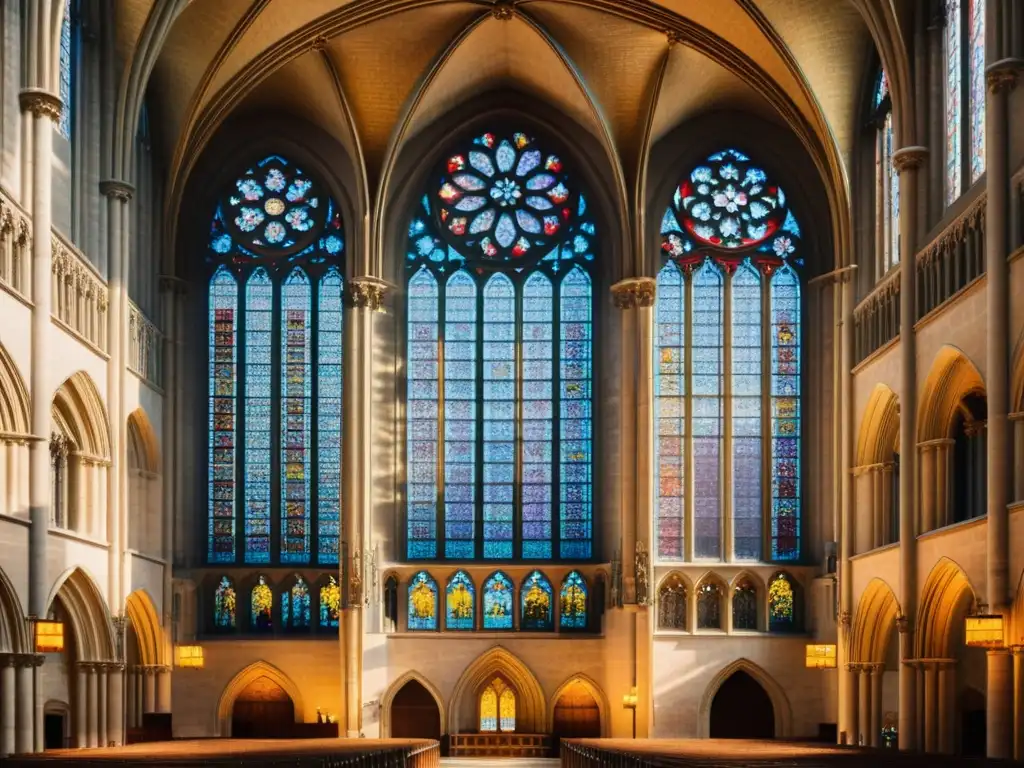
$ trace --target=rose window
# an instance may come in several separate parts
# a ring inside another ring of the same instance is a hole
[[[455,154],[448,159],[438,192],[438,230],[452,245],[468,255],[471,250],[486,261],[535,261],[547,255],[554,246],[565,240],[578,206],[562,171],[562,162],[556,155],[543,153],[524,133],[515,133],[511,139],[497,139],[494,134],[487,133],[475,139],[469,151]]]
[[[234,232],[240,244],[257,250],[288,249],[309,244],[320,230],[328,204],[322,202],[312,181],[301,170],[279,156],[271,156],[247,171],[244,176],[236,180],[235,187],[224,202],[224,220]]]

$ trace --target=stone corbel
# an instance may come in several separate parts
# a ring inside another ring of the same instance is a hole
[[[377,278],[367,276],[353,279],[349,282],[349,297],[351,305],[356,308],[368,308],[374,312],[386,312],[385,303],[388,293],[392,286],[388,283]]]
[[[987,67],[985,74],[987,87],[991,93],[998,94],[1004,91],[1012,91],[1016,87],[1020,71],[1024,68],[1024,61],[1012,58],[1008,58],[994,62]]]
[[[101,194],[106,197],[116,199],[124,203],[130,202],[135,192],[135,187],[129,183],[121,180],[109,179],[99,182],[99,189]]]
[[[31,112],[36,118],[49,117],[55,124],[60,122],[63,110],[63,102],[58,96],[42,88],[26,88],[19,93],[19,105],[22,112]]]
[[[893,154],[892,161],[893,166],[897,173],[901,174],[906,170],[915,170],[923,164],[928,154],[928,149],[921,146],[908,146],[898,150]]]
[[[617,308],[625,310],[650,307],[654,305],[656,292],[656,281],[652,278],[643,277],[639,278],[629,278],[615,283],[611,288],[614,303]]]

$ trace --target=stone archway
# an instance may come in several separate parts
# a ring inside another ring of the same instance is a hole
[[[231,734],[233,738],[289,738],[293,735],[295,720],[295,704],[283,687],[266,675],[261,675],[250,682],[238,694],[233,702],[231,716]]]
[[[381,735],[385,738],[432,738],[439,739],[446,731],[445,709],[439,692],[426,678],[415,672],[407,672],[396,680],[381,698]],[[433,733],[436,729],[436,735],[419,735],[420,731]],[[414,729],[417,733],[411,734]]]
[[[592,681],[581,675],[576,675],[561,685],[552,698],[550,732],[556,740],[564,738],[598,738],[607,734],[607,707],[602,693]]]
[[[467,667],[456,685],[449,703],[448,716],[448,733],[475,732],[479,725],[477,719],[479,708],[478,696],[495,677],[501,677],[514,689],[516,696],[516,730],[523,733],[543,733],[548,724],[546,714],[546,703],[542,688],[534,675],[519,658],[501,646],[495,646],[482,654]]]
[[[792,710],[784,690],[769,674],[756,664],[742,657],[728,665],[718,672],[707,687],[698,709],[698,737],[707,738],[711,735],[711,716],[716,697],[723,685],[738,672],[742,672],[762,689],[772,707],[772,725],[775,738],[786,738],[792,733]]]
[[[869,582],[859,599],[856,613],[852,627],[852,636],[849,657],[850,662],[871,663],[884,663],[888,654],[888,649],[896,624],[896,618],[901,612],[899,604],[890,586],[884,581],[876,577]]]
[[[758,681],[743,670],[737,670],[724,681],[714,695],[709,715],[709,734],[711,738],[748,739],[772,739],[775,735],[775,718],[774,707],[768,694]]]
[[[292,704],[292,723],[304,721],[304,707],[299,689],[290,678],[273,665],[261,660],[254,663],[238,672],[225,688],[218,703],[217,714],[217,735],[228,738],[234,734],[232,730],[235,702],[255,681],[266,678],[268,683],[261,683],[251,693],[255,696],[259,690],[271,691],[270,683],[285,693]]]

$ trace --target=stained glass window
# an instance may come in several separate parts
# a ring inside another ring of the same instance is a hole
[[[946,205],[952,204],[962,192],[961,150],[962,136],[961,113],[961,73],[962,69],[961,34],[961,0],[947,0],[946,9],[945,55],[946,59],[945,94],[946,142]]]
[[[308,585],[301,577],[297,577],[293,586],[281,594],[281,606],[282,624],[285,628],[296,629],[309,629],[311,621],[311,600]]]
[[[721,614],[722,591],[718,584],[711,582],[706,582],[697,587],[697,629],[722,629]]]
[[[985,62],[985,0],[969,0],[968,31],[969,80],[970,152],[971,182],[976,181],[985,170],[986,165],[985,134],[985,113],[986,91]]]
[[[438,591],[437,584],[431,576],[425,571],[420,571],[414,575],[408,589],[408,613],[407,622],[409,631],[433,631],[438,629]]]
[[[771,387],[772,443],[771,447],[772,489],[772,558],[780,560],[794,560],[799,558],[801,510],[800,441],[801,436],[800,385],[800,282],[791,267],[784,265],[771,279],[770,293],[771,329]]]
[[[338,628],[341,604],[340,589],[335,576],[329,576],[327,582],[320,587],[319,596],[319,627],[324,628]]]
[[[521,615],[520,628],[524,630],[553,631],[554,627],[552,611],[552,590],[549,580],[539,571],[534,571],[524,579],[520,587],[521,603]]]
[[[484,691],[481,696],[480,709],[480,732],[496,732],[498,729],[498,696],[493,685],[489,685]]]
[[[899,177],[893,166],[894,139],[891,101],[888,90],[888,79],[884,69],[880,68],[873,101],[874,119],[876,127],[876,168],[875,201],[878,252],[876,256],[875,279],[880,279],[895,265],[899,263]]]
[[[560,593],[559,627],[562,629],[575,630],[587,628],[587,604],[588,592],[585,579],[579,572],[574,570],[569,573],[562,582]]]
[[[589,560],[593,555],[592,407],[593,349],[591,262],[596,231],[585,200],[558,158],[521,132],[502,137],[488,132],[449,153],[439,167],[438,180],[421,199],[408,230],[407,436],[407,557],[411,559]]]
[[[756,631],[758,627],[758,603],[756,587],[744,580],[734,588],[732,600],[732,622],[734,630],[743,630]]]
[[[480,732],[514,732],[516,723],[516,699],[514,691],[501,678],[497,678],[485,688],[480,699]]]
[[[465,571],[459,570],[449,579],[446,589],[446,613],[445,628],[449,630],[471,630],[475,628],[475,587],[469,575]]]
[[[688,595],[686,585],[682,577],[678,574],[671,574],[664,581],[658,591],[657,600],[657,608],[658,628],[670,630],[687,630],[687,603]]]
[[[71,0],[64,0],[64,6],[60,37],[59,66],[59,96],[63,106],[58,126],[59,133],[66,139],[71,139],[71,118],[73,106],[73,65],[72,42],[73,21],[72,16]]]
[[[881,69],[876,80],[876,85],[874,90],[873,103],[874,108],[879,108],[885,99],[889,96],[888,79],[884,70],[885,69]]]
[[[209,297],[209,433],[208,459],[209,465],[208,497],[209,511],[208,558],[211,563],[233,562],[235,558],[235,509],[237,425],[237,320],[238,288],[235,278],[226,267],[220,266],[210,280]]]
[[[778,375],[765,376],[764,363],[778,346],[770,335],[786,317],[790,331],[799,327],[800,296],[797,269],[804,263],[800,252],[801,230],[783,189],[741,151],[727,150],[713,154],[681,181],[662,219],[662,246],[665,262],[658,274],[655,313],[655,498],[654,502],[655,558],[663,562],[725,558],[730,552],[738,560],[761,560],[763,530],[782,531],[769,557],[783,560],[799,557],[799,483],[776,483],[778,471],[799,475],[799,447],[779,439],[773,428],[791,429],[798,443],[799,425],[783,423],[765,405],[799,408],[799,338],[785,334],[784,366],[770,369]],[[772,455],[773,502],[768,505],[762,462]],[[784,386],[793,395],[784,402],[771,400],[780,376],[787,376]],[[723,541],[725,509],[731,509],[731,541]],[[793,453],[792,462],[782,462],[784,451]]]
[[[505,688],[500,695],[498,705],[500,721],[499,722],[499,727],[502,732],[514,732],[516,723],[516,702],[515,695],[510,688]]]
[[[214,591],[214,610],[213,615],[215,629],[234,629],[236,625],[236,592],[232,581],[228,576],[223,576]]]
[[[208,261],[213,272],[209,286],[210,345],[209,356],[209,562],[255,564],[337,564],[341,508],[342,357],[342,304],[344,285],[338,266],[344,247],[339,209],[308,175],[286,159],[272,154],[244,171],[220,199],[211,222]]]
[[[786,574],[780,573],[775,576],[770,583],[768,593],[769,631],[789,631],[795,629],[795,596],[792,583]]]
[[[513,626],[513,598],[514,588],[512,582],[504,573],[499,571],[493,574],[484,582],[483,593],[483,629],[488,630],[511,630]]]
[[[262,631],[270,630],[273,625],[272,615],[273,611],[273,593],[264,575],[260,575],[251,592],[251,602],[250,624],[252,629]]]

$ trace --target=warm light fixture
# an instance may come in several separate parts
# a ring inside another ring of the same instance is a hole
[[[967,617],[965,631],[967,645],[972,647],[1001,648],[1004,644],[1004,624],[1002,615],[976,615]]]
[[[628,693],[623,696],[623,707],[626,709],[636,709],[638,700],[637,690],[636,686],[632,686],[629,693]]]
[[[196,645],[179,645],[175,647],[175,664],[177,667],[190,669],[202,669],[204,666],[204,655],[202,646]]]
[[[806,646],[806,661],[805,666],[809,669],[835,669],[837,666],[837,647],[833,644],[810,644]]]
[[[33,623],[35,648],[36,653],[59,653],[64,651],[64,627],[61,621],[34,619],[29,619]]]

